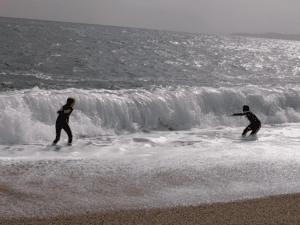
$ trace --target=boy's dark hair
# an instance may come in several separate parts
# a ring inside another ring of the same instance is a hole
[[[243,107],[243,111],[249,111],[249,106],[248,105],[244,105]]]
[[[71,105],[75,100],[74,98],[69,97],[67,100],[67,105]]]

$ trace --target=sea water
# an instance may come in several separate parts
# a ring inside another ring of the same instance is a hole
[[[0,216],[41,216],[91,212],[110,209],[166,207],[230,201],[299,192],[300,146],[300,93],[298,85],[300,72],[300,43],[292,41],[210,35],[106,26],[6,18],[0,17],[0,40],[1,44],[0,65],[0,163],[1,178],[0,185]],[[50,146],[55,138],[56,112],[65,104],[68,97],[76,98],[76,103],[69,122],[74,137],[72,146],[66,146],[68,138],[64,130],[57,147]],[[241,137],[242,130],[250,123],[245,117],[228,117],[234,113],[240,113],[244,104],[250,105],[250,110],[261,120],[262,126],[256,137]]]

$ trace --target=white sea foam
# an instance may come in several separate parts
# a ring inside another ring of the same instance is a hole
[[[196,205],[205,203],[235,201],[241,199],[262,197],[272,195],[300,192],[300,185],[294,181],[299,179],[300,156],[298,134],[300,128],[299,124],[282,124],[278,126],[265,125],[258,134],[256,138],[240,138],[243,127],[218,127],[202,129],[196,128],[178,131],[158,131],[130,133],[126,135],[115,135],[75,139],[72,147],[65,146],[66,138],[61,139],[60,150],[50,146],[34,145],[1,145],[0,150],[1,191],[3,190],[0,216],[39,216],[60,215],[61,212],[70,213],[96,212],[102,210],[125,208],[136,208],[169,207],[181,205]],[[18,207],[13,204],[15,196],[19,196]]]

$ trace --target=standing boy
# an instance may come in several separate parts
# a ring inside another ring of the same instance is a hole
[[[248,131],[252,130],[251,134],[249,135],[252,135],[256,134],[259,130],[261,126],[261,122],[260,121],[253,113],[249,111],[249,107],[248,105],[244,105],[243,108],[243,113],[237,113],[230,116],[230,117],[237,116],[241,116],[245,115],[250,122],[250,123],[244,130],[242,134],[242,136],[245,136]]]
[[[73,110],[73,108],[75,104],[75,99],[73,98],[69,98],[68,97],[67,102],[59,111],[56,112],[59,114],[56,121],[56,139],[54,140],[52,145],[56,145],[60,138],[61,131],[63,128],[68,135],[68,145],[72,145],[72,134],[71,130],[69,126],[69,117]]]

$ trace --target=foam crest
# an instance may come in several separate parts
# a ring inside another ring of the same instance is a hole
[[[126,132],[131,132],[155,130],[177,130],[188,129],[193,127],[244,126],[248,124],[247,119],[238,117],[232,118],[228,116],[234,113],[242,112],[242,106],[248,103],[252,112],[265,124],[296,123],[300,122],[299,103],[299,91],[295,89],[274,89],[260,88],[254,85],[242,88],[191,88],[187,87],[169,88],[158,88],[150,90],[139,89],[131,90],[84,90],[78,89],[54,90],[43,90],[36,88],[29,90],[6,92],[0,93],[0,121],[0,142],[4,144],[42,142],[48,142],[53,140],[55,135],[55,123],[58,109],[65,104],[68,97],[76,98],[76,104],[73,112],[70,117],[70,124],[74,137],[87,136],[98,136],[110,134],[120,134]],[[68,138],[62,131],[62,139]]]

